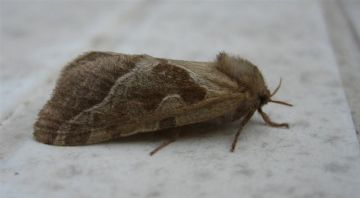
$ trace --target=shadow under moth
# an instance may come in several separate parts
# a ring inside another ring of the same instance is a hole
[[[207,62],[186,61],[158,58],[147,55],[131,55],[109,52],[88,52],[78,57],[64,67],[51,97],[42,109],[34,126],[34,135],[37,140],[46,144],[59,145],[83,145],[104,142],[135,134],[149,132],[209,121],[218,121],[223,122],[240,120],[240,126],[236,133],[230,151],[234,151],[238,137],[242,129],[257,110],[267,124],[274,127],[288,127],[287,123],[274,123],[266,113],[262,111],[262,106],[270,102],[291,106],[287,103],[270,99],[279,89],[281,82],[272,94],[268,89],[262,75],[258,68],[247,60],[221,52],[217,56],[215,61]],[[175,140],[175,138],[169,138],[150,153],[151,155]]]

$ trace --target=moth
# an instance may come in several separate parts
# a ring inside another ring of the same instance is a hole
[[[270,102],[291,106],[291,104],[271,99],[280,88],[281,82],[272,94],[268,89],[263,77],[258,68],[248,60],[222,52],[219,53],[214,61],[204,62],[177,60],[158,58],[147,55],[132,55],[110,52],[95,52],[82,54],[64,67],[50,99],[41,110],[34,125],[34,136],[37,141],[47,144],[56,145],[85,145],[109,141],[139,133],[152,132],[163,129],[176,128],[181,126],[210,121],[226,122],[240,120],[240,125],[232,143],[231,151],[234,151],[240,132],[256,111],[259,112],[266,124],[275,127],[288,127],[288,123],[274,123],[266,113],[262,111],[262,106]],[[149,154],[154,153],[175,140],[175,138],[169,138]]]

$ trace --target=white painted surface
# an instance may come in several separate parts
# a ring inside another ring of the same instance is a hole
[[[170,3],[158,2],[127,4],[120,3],[88,4],[92,8],[84,8],[84,3],[60,7],[55,16],[52,8],[57,4],[48,3],[35,5],[36,11],[22,8],[23,4],[2,3],[2,24],[9,24],[1,27],[1,40],[9,39],[1,45],[1,67],[5,69],[7,78],[2,74],[1,100],[14,107],[2,112],[9,112],[1,122],[0,155],[0,197],[203,197],[356,197],[360,192],[360,165],[359,148],[347,103],[339,79],[337,67],[325,27],[320,5],[311,1],[259,1],[245,2],[203,2],[199,3],[181,2]],[[221,50],[246,57],[259,66],[272,90],[282,76],[283,86],[276,98],[287,100],[295,104],[294,109],[270,104],[265,109],[275,121],[289,121],[291,126],[289,130],[266,127],[258,115],[254,116],[241,135],[239,144],[235,153],[229,153],[229,147],[239,122],[224,126],[201,126],[186,127],[179,140],[152,157],[147,154],[162,141],[158,135],[126,139],[104,144],[78,147],[59,147],[46,145],[36,142],[32,137],[32,125],[39,110],[48,98],[62,64],[83,51],[97,49],[129,53],[145,53],[155,56],[196,60],[210,60]],[[39,36],[23,38],[26,43],[20,42],[16,44],[28,48],[24,59],[13,57],[16,51],[11,34],[4,34],[13,24],[15,28],[23,27],[25,31]],[[33,20],[43,31],[37,32],[20,13],[38,17]],[[7,94],[6,90],[18,83],[25,84],[33,82],[31,86]],[[58,43],[49,38],[50,45],[44,44],[47,34],[55,34],[62,38]],[[22,75],[12,74],[23,69],[28,80],[22,80]],[[54,31],[57,25],[69,30],[64,33]],[[19,14],[3,13],[10,8],[18,10]],[[76,9],[87,9],[81,15],[84,19],[76,14]],[[11,66],[11,60],[18,60],[24,63]],[[35,66],[28,68],[23,65],[28,63]],[[32,49],[38,42],[41,47]],[[8,47],[13,47],[12,51],[7,51]],[[37,77],[40,72],[45,77]],[[48,24],[41,24],[48,19]]]

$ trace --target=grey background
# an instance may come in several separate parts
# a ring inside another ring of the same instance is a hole
[[[240,197],[337,197],[354,197],[359,194],[360,178],[359,136],[360,72],[359,61],[360,1],[297,1],[293,0],[265,1],[251,1],[84,1],[1,1],[0,72],[0,197],[113,197]],[[288,131],[266,127],[259,116],[255,115],[241,135],[239,145],[234,154],[227,152],[238,122],[223,126],[198,125],[184,128],[184,135],[176,142],[153,157],[147,155],[164,138],[156,134],[103,144],[80,147],[57,147],[40,144],[32,138],[32,126],[38,112],[49,97],[62,66],[77,55],[90,50],[101,50],[128,53],[146,53],[153,56],[203,61],[212,60],[220,50],[246,57],[257,65],[263,73],[270,89],[274,89],[281,76],[283,80],[283,86],[276,97],[294,103],[294,109],[275,105],[267,105],[265,109],[274,120],[288,121],[291,127]]]

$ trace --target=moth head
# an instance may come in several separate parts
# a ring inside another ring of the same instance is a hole
[[[258,104],[257,108],[261,108],[261,107],[269,102],[277,103],[285,105],[292,106],[292,105],[285,102],[270,99],[276,94],[279,89],[281,85],[281,78],[279,85],[271,94],[267,87],[263,77],[261,73],[257,67],[249,61],[240,57],[231,56],[224,52],[221,52],[217,55],[216,66],[218,69],[226,74],[236,80],[240,87],[244,87],[250,91],[258,100]]]
[[[268,90],[261,92],[258,94],[258,98],[260,106],[260,107],[268,103],[271,97],[270,91]]]

